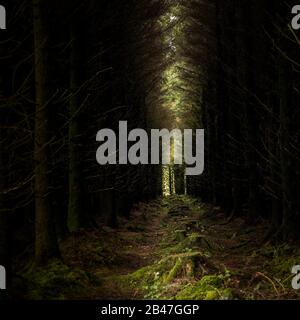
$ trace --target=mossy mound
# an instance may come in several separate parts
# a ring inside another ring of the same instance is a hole
[[[82,291],[86,290],[86,286],[91,286],[91,283],[96,283],[98,279],[86,272],[77,268],[72,268],[64,264],[60,261],[55,261],[42,268],[38,268],[34,267],[23,275],[24,280],[28,289],[28,294],[26,298],[32,300],[64,300],[66,295],[69,299],[71,295],[75,295]]]
[[[226,282],[229,276],[221,274],[219,275],[209,275],[203,276],[201,280],[197,282],[186,285],[181,291],[176,294],[176,300],[224,300],[233,299],[233,295],[231,289],[226,287]]]
[[[142,268],[131,274],[114,279],[114,281],[118,281],[126,292],[126,287],[133,288],[145,298],[157,299],[160,298],[169,298],[170,288],[172,289],[172,293],[170,296],[174,296],[174,291],[180,290],[181,287],[206,273],[205,265],[207,264],[207,258],[201,252],[188,252],[186,253],[182,253],[170,255],[158,261],[152,265]]]

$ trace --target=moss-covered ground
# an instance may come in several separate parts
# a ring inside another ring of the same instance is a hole
[[[228,223],[225,216],[220,209],[205,205],[194,199],[183,196],[175,196],[137,205],[132,211],[130,220],[122,219],[117,230],[110,229],[99,222],[99,229],[85,230],[74,233],[61,243],[63,262],[55,261],[45,268],[31,268],[18,274],[17,290],[22,293],[22,298],[33,299],[153,299],[198,300],[251,299],[300,299],[300,292],[292,289],[291,284],[292,277],[291,270],[292,266],[300,263],[300,251],[299,244],[283,244],[276,246],[267,243],[262,245],[262,240],[266,230],[266,224],[248,227],[242,219],[236,219]]]

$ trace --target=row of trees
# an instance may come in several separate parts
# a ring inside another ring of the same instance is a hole
[[[187,183],[188,193],[221,207],[228,215],[229,220],[243,215],[248,223],[256,223],[263,219],[270,220],[270,227],[265,239],[287,240],[299,237],[300,209],[297,193],[299,186],[299,131],[297,127],[299,120],[298,95],[299,75],[299,32],[291,28],[293,1],[273,1],[272,5],[267,1],[215,1],[183,0],[177,2],[171,13],[176,16],[177,23],[173,28],[168,40],[172,45],[172,66],[167,69],[167,84],[163,87],[167,93],[162,91],[164,105],[172,110],[175,117],[179,115],[177,126],[184,128],[204,128],[206,133],[205,174],[200,177],[189,177]]]
[[[8,27],[5,33],[1,33],[0,62],[0,134],[0,264],[10,270],[12,256],[34,254],[34,265],[44,265],[54,258],[60,258],[59,242],[68,232],[87,227],[97,226],[97,217],[102,216],[110,227],[117,227],[117,215],[128,216],[133,203],[155,197],[161,193],[161,174],[158,166],[114,166],[100,167],[96,161],[96,135],[99,130],[106,127],[117,129],[119,120],[128,120],[130,128],[149,128],[148,115],[151,111],[151,91],[155,91],[160,80],[159,69],[163,68],[163,45],[161,39],[162,30],[158,22],[169,4],[163,1],[71,1],[34,0],[31,2],[16,0],[7,5]]]
[[[187,192],[224,208],[229,218],[245,216],[251,224],[262,218],[271,220],[269,236],[287,240],[298,236],[299,213],[300,205],[296,195],[299,184],[299,114],[297,106],[299,76],[298,63],[299,37],[290,27],[292,2],[274,1],[270,8],[265,0],[242,1],[232,0],[225,1],[180,0],[176,2],[157,0],[64,1],[36,0],[31,1],[13,0],[6,6],[8,14],[8,29],[1,31],[0,66],[0,264],[9,267],[12,256],[34,254],[36,265],[42,265],[60,256],[58,241],[70,231],[97,225],[97,216],[102,215],[110,227],[117,227],[117,215],[128,216],[134,202],[158,197],[162,191],[162,169],[158,166],[114,166],[100,167],[95,160],[97,131],[106,127],[117,130],[119,120],[129,120],[129,128],[204,128],[206,132],[206,168],[204,176],[187,178]],[[172,179],[180,184],[183,193],[182,169]]]
[[[190,192],[202,196],[204,200],[220,205],[228,214],[230,218],[244,215],[249,223],[258,222],[260,218],[268,219],[271,223],[266,238],[287,239],[299,237],[300,208],[297,193],[299,186],[299,131],[297,127],[299,120],[299,34],[290,27],[292,18],[291,11],[293,5],[292,1],[273,1],[271,5],[266,1],[215,1],[215,23],[209,24],[210,29],[215,35],[215,39],[209,47],[215,58],[205,70],[204,89],[202,93],[201,115],[206,132],[206,173],[204,177],[192,180]],[[207,4],[205,11],[212,7]]]

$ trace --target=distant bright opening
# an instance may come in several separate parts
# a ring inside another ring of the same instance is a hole
[[[183,63],[179,48],[182,37],[184,26],[183,22],[180,22],[180,17],[182,8],[178,5],[174,5],[170,10],[163,18],[161,22],[161,27],[165,30],[163,42],[167,48],[165,55],[168,67],[165,70],[163,76],[163,82],[161,87],[162,97],[162,108],[166,110],[170,116],[171,121],[163,124],[165,128],[174,129],[182,129],[182,110],[184,107],[184,99],[183,94],[180,88],[183,84],[180,69]],[[170,165],[166,165],[162,166],[162,190],[165,197],[179,193],[183,194],[186,193],[186,178],[184,175],[184,166],[174,165],[174,142],[171,148],[171,156],[172,160]]]

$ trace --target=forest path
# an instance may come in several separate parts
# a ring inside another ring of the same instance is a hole
[[[75,234],[63,244],[63,251],[69,265],[87,271],[91,280],[78,295],[71,298],[100,299],[219,299],[228,299],[294,298],[297,293],[290,288],[290,266],[285,264],[289,247],[283,246],[278,248],[268,245],[261,247],[260,243],[265,233],[265,225],[247,227],[242,219],[236,219],[228,224],[220,209],[205,205],[195,199],[183,196],[174,196],[145,203],[140,203],[132,210],[130,219],[120,219],[118,229],[114,230],[103,225],[99,230],[82,231]]]

